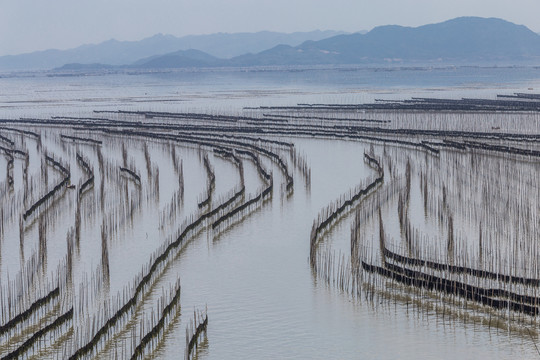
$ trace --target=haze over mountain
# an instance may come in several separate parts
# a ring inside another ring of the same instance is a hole
[[[112,65],[120,65],[131,64],[140,59],[158,55],[162,55],[181,50],[198,49],[218,58],[228,58],[248,53],[256,53],[281,44],[296,46],[308,40],[319,40],[344,33],[337,31],[317,31],[308,32],[297,32],[288,34],[275,32],[239,33],[232,34],[222,33],[207,35],[193,35],[182,37],[160,34],[138,41],[123,41],[111,40],[95,45],[83,45],[74,49],[62,50],[48,50],[16,55],[0,56],[0,70],[41,70],[55,68],[69,63],[92,64],[98,63]]]
[[[178,50],[164,54],[145,55],[136,61],[127,62],[120,68],[145,70],[152,69],[212,67],[247,67],[260,66],[374,64],[475,64],[501,65],[518,64],[540,64],[540,36],[527,28],[501,19],[493,18],[461,17],[440,23],[421,26],[415,28],[391,25],[377,27],[366,33],[342,34],[318,40],[309,40],[295,46],[280,44],[263,51],[226,58],[215,55],[220,47],[216,44],[211,54],[200,49]],[[222,41],[221,53],[233,54],[243,48],[232,39],[261,37],[261,32],[250,37],[245,34],[229,35],[230,42]],[[60,70],[96,70],[106,68],[95,56],[92,60],[76,61],[87,65],[73,64],[65,66]],[[216,42],[221,34],[216,34],[211,40]],[[119,59],[115,62],[108,62],[109,66],[121,63]],[[210,40],[206,39],[205,46],[210,46]],[[136,55],[131,53],[132,58]]]
[[[309,41],[295,47],[281,45],[255,55],[245,55],[232,59],[235,65],[280,65],[294,64],[301,65],[324,64],[359,64],[396,62],[400,63],[429,62],[449,63],[520,62],[525,61],[540,62],[540,36],[524,26],[514,24],[500,19],[491,18],[461,17],[441,23],[422,26],[414,28],[398,26],[380,26],[365,34],[341,35],[318,41]]]
[[[540,60],[540,36],[524,26],[518,25],[499,19],[489,18],[461,17],[441,23],[422,26],[414,28],[398,26],[380,26],[365,34],[341,35],[315,42],[309,41],[296,47],[286,46],[279,46],[264,52],[254,55],[241,56],[233,60],[238,65],[256,64],[262,65],[289,64],[360,64],[364,63],[432,61],[441,62],[483,62]]]

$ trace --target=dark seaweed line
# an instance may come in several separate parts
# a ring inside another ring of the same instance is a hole
[[[47,154],[46,159],[51,162],[52,162],[55,167],[57,167],[66,175],[63,180],[59,183],[50,191],[31,206],[23,215],[24,220],[34,212],[38,207],[44,203],[50,198],[54,196],[57,192],[69,183],[70,179],[70,174],[68,170],[58,162],[49,156]]]
[[[176,247],[180,245],[182,241],[186,238],[189,232],[195,229],[202,224],[204,220],[213,216],[220,210],[225,208],[236,200],[239,196],[243,195],[245,189],[243,187],[229,199],[209,213],[204,214],[187,226],[175,241],[168,245],[164,252],[156,258],[148,272],[140,281],[136,288],[133,296],[98,330],[90,342],[77,350],[70,358],[70,360],[77,359],[91,351],[97,344],[101,337],[105,335],[109,328],[113,327],[123,314],[127,313],[128,310],[135,305],[137,299],[144,287],[150,280],[152,275],[157,269],[158,265],[166,259],[171,251]]]
[[[47,119],[30,119],[23,118],[16,120],[0,119],[0,123],[7,123],[41,125],[62,126],[71,125],[86,130],[89,128],[96,128],[101,126],[105,128],[112,129],[114,128],[119,129],[123,128],[138,129],[173,131],[175,130],[184,131],[198,131],[217,132],[221,133],[232,132],[236,134],[242,133],[259,134],[264,132],[265,126],[268,128],[276,128],[286,132],[287,128],[277,124],[263,124],[259,121],[255,121],[250,124],[256,126],[242,126],[238,125],[232,126],[216,125],[180,124],[144,124],[140,122],[126,121],[119,120],[112,123],[108,122],[88,121],[63,121]],[[343,129],[348,129],[353,128],[350,126],[341,126],[337,125],[329,126],[317,125],[311,124],[309,128],[316,128],[320,130]],[[298,129],[306,128],[303,126],[289,125],[288,128]],[[362,127],[355,126],[355,129],[380,129],[382,128]]]
[[[0,150],[4,151],[6,154],[11,155],[15,154],[20,155],[24,157],[28,156],[27,155],[27,153],[21,150],[15,149],[11,149],[0,146]]]
[[[452,148],[460,150],[466,150],[470,148],[509,154],[525,156],[534,157],[540,157],[540,151],[519,148],[508,146],[493,145],[489,144],[471,141],[458,142],[444,139],[442,143],[426,141],[422,141],[422,143],[428,145],[441,147]]]
[[[188,233],[196,228],[204,222],[207,219],[212,217],[220,211],[224,209],[234,202],[238,198],[243,195],[245,191],[245,187],[244,186],[238,191],[229,199],[211,211],[201,216],[195,221],[187,226],[177,239],[176,241],[170,244],[161,255],[156,258],[146,275],[141,280],[137,286],[131,299],[120,309],[100,328],[91,341],[76,351],[75,354],[70,357],[70,359],[76,359],[91,351],[97,344],[99,340],[118,320],[122,315],[128,311],[131,307],[135,305],[137,298],[142,291],[144,285],[150,281],[152,275],[156,270],[159,264],[165,261],[172,249],[180,245],[183,239],[186,238]],[[240,161],[237,157],[235,161]]]
[[[5,142],[11,146],[14,146],[15,144],[15,142],[10,139],[9,138],[2,135],[0,135],[0,140],[4,141]]]
[[[370,165],[374,167],[380,177],[384,175],[383,169],[381,166],[379,161],[374,157],[373,157],[366,153],[364,153],[364,157]]]
[[[184,142],[215,148],[217,145],[211,142],[198,140],[197,138],[186,136],[171,135],[155,133],[140,131],[120,129],[121,130],[105,127],[100,127],[96,128],[93,128],[93,130],[102,132],[106,134],[110,134],[126,136],[137,136],[145,138],[150,138],[160,140],[169,140],[179,142]]]
[[[6,173],[8,186],[11,187],[14,185],[14,180],[12,172],[14,165],[14,158],[12,154],[11,150],[0,146],[0,150],[3,150],[5,154],[8,159],[6,166]]]
[[[340,213],[344,211],[347,207],[351,205],[357,200],[361,197],[368,194],[374,187],[383,181],[383,176],[378,177],[364,189],[362,189],[351,198],[347,200],[340,206],[326,219],[317,226],[314,233],[315,237],[327,226],[336,218],[338,217]]]
[[[4,360],[14,359],[20,356],[25,352],[32,346],[42,337],[52,330],[54,330],[73,318],[73,307],[68,312],[58,317],[55,321],[43,328],[39,330],[30,338],[26,341],[19,347],[15,350],[2,358]]]
[[[208,315],[206,314],[203,322],[199,324],[196,328],[196,329],[188,343],[186,350],[186,359],[189,359],[191,354],[193,350],[193,348],[195,348],[197,344],[198,338],[203,331],[206,331],[208,323]]]
[[[36,138],[39,138],[39,134],[36,133],[31,131],[5,127],[0,127],[0,129],[4,130],[11,131],[26,135]]]
[[[370,163],[375,164],[379,176],[364,189],[361,189],[349,199],[346,200],[338,207],[324,220],[313,229],[311,235],[310,258],[313,265],[315,261],[315,250],[316,240],[319,234],[334,220],[346,209],[353,204],[363,196],[367,195],[371,190],[384,180],[384,174],[381,167],[379,163],[376,159],[372,157],[367,154],[364,154],[364,158]]]
[[[506,298],[520,303],[525,303],[536,306],[540,304],[540,298],[532,296],[524,295],[501,289],[497,288],[488,288],[476,287],[468,284],[442,278],[447,281],[458,284],[454,287],[460,287],[466,291],[493,298]],[[389,263],[385,263],[386,268],[392,271],[403,274],[409,277],[417,279],[426,279],[426,276],[430,276],[438,280],[438,277]]]
[[[34,118],[20,118],[18,119],[0,119],[0,123],[9,124],[22,124],[39,125],[43,125],[56,126],[64,128],[67,126],[77,127],[89,125],[94,126],[115,126],[134,125],[134,123],[126,121],[116,120],[112,124],[110,120],[106,119],[89,121],[82,118],[77,118],[77,120],[62,120],[51,118],[52,119]]]
[[[295,144],[291,143],[277,140],[268,139],[259,137],[256,138],[247,136],[227,134],[222,134],[214,133],[216,134],[211,134],[204,132],[199,132],[190,131],[181,134],[183,135],[200,136],[204,136],[207,138],[210,136],[214,136],[220,138],[227,138],[235,140],[245,140],[253,142],[258,142],[287,147],[289,148],[293,148]]]
[[[140,176],[137,174],[132,170],[128,169],[129,168],[120,167],[120,171],[128,173],[130,176],[140,184],[141,182]]]
[[[496,133],[459,131],[449,130],[431,130],[409,129],[393,129],[377,127],[333,125],[329,126],[323,125],[310,125],[308,130],[305,125],[290,125],[286,128],[282,127],[265,128],[260,126],[256,128],[251,127],[245,128],[232,127],[224,130],[231,131],[256,132],[270,133],[272,129],[278,134],[283,134],[288,135],[289,130],[294,133],[299,131],[305,134],[313,133],[317,132],[317,136],[331,135],[339,133],[345,135],[368,133],[382,134],[395,136],[400,135],[410,136],[421,135],[445,137],[460,137],[482,138],[505,139],[523,138],[534,139],[540,139],[540,135],[532,134]],[[215,128],[206,127],[205,130],[210,131],[219,131],[221,128]]]
[[[255,138],[246,136],[233,136],[224,134],[223,136],[228,137],[234,138],[235,139],[246,140],[254,142],[259,142],[282,146],[292,148],[294,147],[294,144],[292,143],[282,141],[263,138],[259,137]]]
[[[403,284],[420,288],[425,288],[429,290],[434,290],[452,295],[457,295],[497,309],[503,309],[510,308],[511,310],[531,315],[539,315],[539,307],[511,301],[495,299],[489,296],[484,295],[488,290],[472,286],[467,284],[438,277],[427,274],[416,272],[389,264],[390,268],[384,268],[366,263],[362,260],[362,268],[366,271],[378,274],[392,279]],[[407,276],[412,273],[414,273],[413,276]]]
[[[100,121],[115,121],[106,118],[92,117],[82,117],[62,116],[51,116],[51,119],[58,120],[81,120]]]
[[[243,164],[240,158],[236,156],[234,150],[220,147],[219,148],[215,148],[213,149],[214,153],[215,153],[226,158],[230,158],[235,164],[239,172],[240,181],[240,185],[244,190],[245,192],[245,186],[244,173]]]
[[[129,311],[136,303],[146,284],[150,282],[152,276],[160,264],[165,261],[173,249],[179,246],[192,230],[194,230],[203,223],[206,219],[210,218],[226,207],[233,203],[236,199],[244,194],[245,188],[243,187],[232,196],[232,197],[210,212],[202,215],[196,220],[188,225],[175,241],[168,245],[161,255],[156,258],[145,276],[140,280],[135,289],[133,296],[110,318],[106,322],[96,333],[92,339],[86,344],[77,350],[69,359],[71,360],[78,359],[91,351],[97,345],[99,341],[107,332],[111,328],[119,321],[120,317]]]
[[[286,187],[287,191],[292,190],[293,184],[293,177],[289,173],[288,168],[284,161],[283,161],[279,155],[273,152],[252,144],[248,144],[237,141],[229,140],[222,140],[218,140],[227,144],[234,145],[251,148],[257,152],[262,153],[266,155],[278,163],[279,166],[283,171],[286,178]]]
[[[102,145],[102,141],[96,140],[90,138],[86,138],[71,136],[62,134],[60,135],[62,139],[66,139],[74,141],[78,141],[91,143],[97,145]]]
[[[225,202],[225,203],[218,207],[212,212],[207,215],[209,216],[207,217],[212,216],[222,209],[223,209],[231,203],[246,190],[243,188],[235,194],[231,199]],[[66,171],[68,171],[64,169],[59,162],[55,164]],[[153,267],[150,271],[150,273],[154,273],[155,267]],[[205,219],[207,216],[204,216],[200,218],[201,221]],[[155,265],[160,262],[158,258],[157,261],[153,264]],[[137,293],[139,293],[140,285],[138,289],[137,288]],[[265,194],[268,193],[266,190]],[[193,224],[196,225],[200,225],[198,224]],[[174,245],[176,244],[172,244],[170,245]],[[144,280],[143,278],[143,282],[144,284]],[[93,338],[96,339],[96,337]],[[189,230],[191,229],[186,229]],[[168,255],[168,250],[167,253]]]
[[[233,203],[239,198],[244,195],[245,191],[245,187],[242,186],[236,193],[234,193],[232,197],[216,208],[210,212],[201,216],[202,220],[205,220],[212,217],[218,213],[220,211],[226,208]]]
[[[199,203],[198,204],[198,208],[202,208],[210,203],[212,195],[212,193],[215,187],[215,174],[209,161],[208,156],[206,153],[203,159],[203,163],[207,173],[208,179],[207,187],[206,192],[207,195],[205,199]]]
[[[413,98],[410,100],[391,100],[375,99],[376,103],[364,104],[300,104],[295,107],[288,107],[289,110],[303,110],[307,109],[316,110],[395,110],[446,111],[536,111],[540,110],[540,103],[536,102],[516,100],[469,99],[465,98],[459,99]]]
[[[246,150],[237,149],[236,152],[239,154],[246,155],[252,158],[256,165],[259,173],[267,182],[271,181],[272,177],[262,166],[259,159],[253,152]]]
[[[413,142],[404,140],[365,136],[367,135],[359,135],[364,132],[378,133],[388,135],[405,135],[409,136],[420,135],[424,135],[448,137],[464,137],[487,138],[513,140],[518,139],[524,139],[531,140],[540,139],[539,135],[523,134],[499,133],[495,134],[491,133],[454,131],[417,130],[411,129],[386,129],[378,127],[346,126],[309,126],[322,130],[317,132],[313,129],[301,130],[305,127],[293,127],[289,129],[282,128],[266,129],[262,127],[255,128],[251,127],[246,128],[238,127],[216,127],[197,125],[185,125],[181,126],[175,125],[147,124],[128,122],[119,122],[116,124],[106,124],[108,130],[100,129],[106,132],[112,132],[111,127],[117,128],[126,125],[137,128],[144,129],[180,130],[193,129],[203,130],[207,131],[259,133],[263,132],[267,134],[286,135],[300,135],[355,139],[375,141],[420,147],[433,153],[438,154],[439,150],[430,146],[427,142]],[[119,132],[128,134],[130,132],[137,133],[130,130],[120,130]],[[235,141],[218,140],[227,143],[239,143]],[[93,122],[85,124],[89,126],[99,125]],[[288,189],[292,188],[292,183],[288,182]],[[40,122],[49,123],[51,121],[44,120]],[[180,136],[185,138],[188,136]],[[241,144],[245,146],[248,144]]]
[[[315,227],[315,221],[310,237],[310,264],[314,267],[316,267],[316,256],[317,240],[321,232],[336,219],[350,206],[351,206],[363,196],[369,194],[371,190],[384,181],[384,173],[379,161],[365,153],[364,154],[364,158],[371,164],[375,167],[378,173],[378,177],[364,189],[361,189],[349,199],[346,200],[338,207],[324,220]]]
[[[340,138],[347,139],[364,140],[403,145],[422,148],[422,149],[427,150],[435,154],[439,154],[439,150],[432,147],[423,143],[415,142],[411,141],[388,138],[377,137],[373,136],[361,135],[359,134],[364,130],[356,130],[356,132],[338,132],[330,133],[326,132],[304,131],[293,131],[293,134],[297,135],[318,136],[326,138]]]
[[[459,137],[502,139],[521,139],[540,140],[540,135],[536,134],[503,133],[458,131],[450,130],[431,130],[409,129],[392,129],[377,127],[355,126],[318,126],[310,125],[309,127],[314,129],[316,128],[320,130],[318,136],[324,136],[325,132],[327,137],[329,131],[335,133],[335,130],[341,130],[346,132],[346,134],[357,133],[375,133],[389,135],[404,135],[408,136],[423,135],[445,137]],[[118,121],[112,124],[109,122],[89,122],[63,121],[44,119],[22,119],[16,120],[2,119],[0,123],[14,123],[19,124],[24,123],[37,124],[85,126],[95,127],[98,126],[105,126],[110,129],[125,126],[133,127],[141,129],[168,130],[196,130],[221,132],[250,133],[270,133],[272,128],[266,128],[262,126],[266,124],[257,123],[257,127],[225,126],[181,125],[151,124],[146,124],[123,121]],[[277,134],[286,134],[290,131],[305,131],[305,126],[301,126],[289,125],[289,129],[283,127],[275,128]],[[305,135],[310,135],[308,131]]]
[[[181,141],[216,148],[216,144],[200,138],[184,135],[183,136],[177,135],[176,136],[128,130],[113,130],[106,128],[100,128],[98,129],[106,133],[147,137],[165,140]],[[237,145],[237,146],[250,148],[269,157],[278,163],[279,166],[283,171],[286,178],[286,187],[287,191],[291,191],[293,187],[293,177],[289,174],[288,167],[278,154],[275,153],[258,146],[231,140],[221,139],[217,141],[223,143],[230,145]],[[224,151],[224,148],[218,148],[218,151]]]
[[[45,157],[47,161],[51,162],[53,165],[55,167],[61,171],[65,176],[69,176],[70,174],[69,170],[61,164],[61,163],[50,156],[48,155],[45,156]]]
[[[32,303],[28,309],[17,315],[0,327],[0,336],[2,336],[13,328],[18,324],[24,321],[30,317],[36,310],[45,305],[49,303],[53,299],[59,295],[59,286],[46,295]]]
[[[402,101],[403,103],[420,104],[443,104],[458,105],[493,106],[497,108],[504,107],[509,109],[516,108],[528,107],[533,108],[537,108],[540,106],[540,102],[534,101],[527,101],[512,99],[514,100],[484,99],[472,98],[450,99],[424,98],[418,97],[414,97],[410,100],[406,100]]]
[[[295,129],[287,130],[277,129],[264,131],[265,134],[293,136],[304,136],[339,139],[347,139],[364,140],[388,143],[392,143],[400,145],[405,145],[422,148],[422,149],[427,150],[435,154],[439,154],[439,150],[425,143],[421,142],[420,143],[416,142],[389,138],[384,138],[372,136],[360,135],[360,131],[354,132],[333,131],[335,128],[326,128],[325,131],[305,130],[293,130]]]
[[[527,156],[540,157],[540,151],[525,149],[518,148],[507,146],[503,146],[493,145],[475,142],[470,141],[466,141],[464,146],[485,150],[505,153],[522,155]]]
[[[253,198],[245,202],[241,205],[228,212],[216,220],[212,225],[212,229],[217,228],[221,223],[239,213],[250,206],[258,202],[262,199],[266,198],[273,188],[273,184],[271,184]]]
[[[79,198],[84,192],[84,191],[92,185],[93,185],[94,181],[94,177],[93,175],[87,179],[81,186],[79,189]]]
[[[117,111],[93,111],[96,113],[112,113],[125,114],[142,115],[149,118],[156,117],[177,118],[194,120],[198,120],[226,122],[235,122],[239,120],[259,120],[255,118],[240,116],[216,115],[205,114],[203,113],[181,113],[161,112],[139,111],[129,111],[119,110]]]
[[[270,156],[274,158],[277,163],[284,173],[286,178],[286,189],[288,192],[292,191],[294,183],[294,180],[292,176],[289,172],[287,166],[284,162],[279,155],[269,151],[264,152]]]
[[[294,179],[289,173],[288,167],[278,154],[258,146],[251,144],[247,144],[236,141],[224,141],[227,143],[250,148],[257,152],[262,153],[274,160],[279,166],[282,170],[286,178],[286,190],[288,191],[292,190]]]
[[[199,220],[192,224],[191,228],[188,226],[182,236],[179,237],[176,242],[171,244],[166,250],[162,257],[158,257],[151,267],[148,275],[144,277],[137,287],[135,296],[121,309],[103,326],[89,343],[77,351],[71,358],[75,358],[91,350],[97,342],[113,323],[135,303],[136,296],[140,294],[142,287],[150,278],[149,276],[154,272],[158,264],[163,261],[173,247],[177,246],[182,239],[186,236],[187,232],[191,230],[202,223],[205,219],[215,215],[219,211],[225,208],[240,196],[244,194],[245,188],[243,187],[239,191],[234,194],[233,197],[209,213],[199,218]],[[59,162],[55,164],[62,169],[64,169]],[[180,139],[174,139],[178,141]]]
[[[144,336],[139,344],[136,348],[131,358],[133,360],[137,359],[139,356],[143,355],[145,347],[153,338],[157,337],[165,325],[166,318],[167,318],[174,308],[180,297],[181,287],[178,285],[174,296],[166,307],[162,311],[161,317],[156,325]]]
[[[240,182],[243,187],[244,183],[244,179],[243,166],[241,159],[237,157],[232,149],[228,149],[220,147],[218,148],[214,148],[213,151],[215,153],[226,158],[231,158],[239,170],[240,174]]]
[[[447,140],[443,140],[443,142],[422,141],[422,143],[423,143],[430,146],[435,147],[452,148],[460,150],[465,150],[468,148],[463,144],[458,142]]]
[[[521,284],[526,285],[536,286],[536,287],[540,286],[540,279],[519,277],[497,273],[460,266],[451,265],[447,264],[434,262],[416,258],[412,258],[397,254],[384,247],[383,252],[385,256],[397,262],[417,266],[425,266],[435,270],[451,272],[451,273],[472,275],[476,277],[487,278],[507,283]]]
[[[540,94],[536,94],[518,93],[514,93],[514,95],[497,95],[498,98],[518,98],[527,99],[540,100]]]
[[[472,131],[438,130],[404,129],[393,129],[377,127],[355,126],[340,126],[336,125],[330,126],[311,126],[313,129],[308,131],[304,130],[305,126],[291,126],[289,130],[295,132],[300,131],[307,135],[317,129],[322,130],[317,133],[318,136],[324,136],[323,130],[327,132],[332,130],[335,135],[339,129],[342,135],[368,133],[372,133],[390,135],[422,136],[455,137],[465,138],[468,137],[476,139],[479,138],[485,138],[506,140],[519,139],[540,140],[540,135],[536,134],[497,133]],[[276,128],[277,132],[286,131],[285,127],[280,129]]]
[[[90,175],[88,179],[80,186],[78,194],[79,198],[85,190],[91,186],[94,182],[94,175],[92,170],[89,165],[79,153],[76,153],[76,158],[80,165],[84,168],[86,172]]]
[[[283,128],[275,128],[278,132],[283,131],[302,132],[307,135],[311,132],[315,133],[318,128],[317,136],[324,136],[325,133],[336,134],[341,134],[342,136],[354,134],[371,133],[394,136],[398,135],[411,136],[426,136],[447,138],[451,137],[466,138],[471,138],[475,139],[482,138],[508,140],[519,139],[540,140],[540,135],[536,134],[504,133],[499,133],[472,131],[440,130],[403,129],[393,129],[377,127],[355,126],[340,126],[336,125],[330,126],[309,126],[314,129],[305,130],[305,126],[300,126],[292,127],[288,130]]]
[[[108,127],[104,128],[98,129],[107,133],[119,133],[136,135],[149,134],[138,131],[126,130],[113,130],[110,128],[117,128],[123,126],[123,124],[142,129],[178,130],[193,129],[212,131],[232,131],[236,133],[241,132],[258,133],[262,132],[263,129],[234,127],[230,128],[202,126],[196,125],[191,126],[165,125],[147,125],[138,123],[120,122],[117,124],[102,124]],[[255,148],[259,151],[274,158],[285,172],[286,167],[282,161],[278,160],[279,156],[264,149],[251,144],[247,144],[236,141],[219,140],[222,142]],[[287,180],[287,190],[291,190],[293,185],[292,178],[286,170]],[[41,123],[51,123],[51,120],[44,120],[26,119],[26,121]],[[98,125],[94,122],[85,124],[88,126],[93,126]],[[190,141],[187,136],[178,136],[189,142]],[[160,138],[164,137],[153,133],[153,137]],[[202,145],[212,146],[212,144],[207,142]],[[287,132],[280,131],[279,134],[287,134]],[[193,141],[196,143],[201,143],[201,141]],[[58,124],[62,124],[62,122],[55,122]],[[325,131],[329,127],[324,127]],[[322,134],[327,136],[329,134]]]
[[[379,123],[390,123],[390,120],[363,119],[334,118],[330,117],[310,116],[306,115],[304,116],[286,115],[268,114],[263,114],[264,117],[291,119],[306,119],[334,121],[343,121],[356,122]]]
[[[2,150],[7,156],[12,158],[13,157],[12,154],[13,150],[8,148],[6,148],[2,146],[0,146],[0,150]]]
[[[141,115],[147,118],[159,117],[164,118],[172,118],[183,119],[212,121],[233,122],[237,121],[236,117],[228,116],[211,115],[202,113],[181,113],[163,112],[141,111],[132,111],[119,110],[115,111],[93,111],[96,113],[113,113],[124,114]]]

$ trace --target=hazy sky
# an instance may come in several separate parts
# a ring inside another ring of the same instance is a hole
[[[113,38],[120,40],[138,40],[159,33],[170,34],[178,36],[222,32],[252,32],[266,30],[285,32],[320,30],[342,30],[350,32],[370,29],[379,25],[394,24],[408,26],[415,26],[442,21],[461,16],[497,17],[528,26],[533,31],[540,32],[540,0],[335,0],[90,0],[0,0],[0,55],[20,53],[51,48],[64,49],[90,43],[97,43]]]

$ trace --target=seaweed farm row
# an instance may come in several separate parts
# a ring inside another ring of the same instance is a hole
[[[293,107],[247,108],[236,114],[123,110],[97,110],[86,115],[37,118],[0,119],[0,308],[0,358],[88,359],[93,358],[171,358],[184,352],[185,358],[213,357],[213,334],[228,334],[230,344],[237,344],[246,332],[254,336],[265,319],[263,309],[229,330],[222,316],[245,299],[234,298],[235,289],[226,289],[212,299],[202,277],[196,286],[184,286],[182,280],[206,271],[203,259],[191,259],[197,246],[237,263],[254,256],[252,272],[272,276],[279,269],[258,268],[264,261],[251,253],[249,241],[241,251],[229,252],[239,231],[247,231],[252,242],[277,228],[301,249],[301,259],[294,268],[308,271],[314,284],[325,284],[331,292],[356,303],[375,305],[390,301],[406,313],[413,302],[419,314],[434,308],[445,318],[466,319],[485,328],[509,329],[530,345],[536,343],[540,300],[539,236],[540,232],[540,188],[537,183],[540,160],[540,110],[537,97],[519,93],[506,98],[450,100],[425,98],[357,105],[303,104]],[[351,174],[332,173],[320,162],[323,157],[342,169],[363,169],[347,189],[341,187]],[[268,237],[266,252],[279,251],[280,239]],[[264,257],[278,268],[288,255],[285,251],[278,258]],[[336,156],[340,147],[355,146],[343,159]],[[226,306],[210,301],[219,297],[235,299]],[[288,207],[290,220],[272,216]],[[286,290],[294,291],[286,278],[278,280]],[[230,346],[247,357],[259,355]],[[193,260],[189,274],[182,266]]]

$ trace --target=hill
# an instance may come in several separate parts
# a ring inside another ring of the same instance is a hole
[[[399,26],[380,26],[365,34],[340,35],[318,41],[308,41],[296,47],[281,45],[260,53],[240,56],[232,59],[232,63],[243,66],[272,65],[352,64],[399,62],[403,63],[420,62],[466,62],[471,63],[536,61],[540,60],[540,36],[524,26],[518,25],[496,18],[463,17],[436,24],[427,25],[414,28]]]
[[[296,46],[308,40],[319,40],[343,33],[335,31],[323,31],[299,32],[287,34],[283,33],[263,31],[255,33],[238,33],[232,34],[222,33],[206,35],[193,35],[182,37],[160,34],[138,41],[124,41],[110,40],[94,45],[83,45],[74,49],[62,50],[48,50],[16,55],[0,56],[0,70],[43,70],[62,66],[66,64],[98,64],[121,65],[131,64],[140,59],[159,55],[163,55],[181,50],[197,49],[218,58],[228,58],[247,53],[256,53],[280,44],[287,44],[291,46]]]
[[[199,50],[183,50],[149,56],[145,56],[140,59],[115,68],[136,69],[162,69],[210,67],[305,66],[331,65],[396,64],[407,64],[497,65],[540,64],[540,36],[527,28],[501,19],[493,18],[462,17],[440,23],[421,26],[415,28],[392,25],[378,27],[366,33],[342,34],[316,41],[309,40],[295,46],[281,44],[256,53],[249,53],[231,58],[224,58]],[[93,69],[107,68],[103,61],[90,61],[86,59],[86,63],[94,64]],[[230,43],[224,42],[223,46],[240,46],[231,39]],[[69,69],[77,69],[77,64],[71,64]],[[79,65],[79,69],[90,69],[85,65]],[[236,40],[244,35],[237,35]]]

